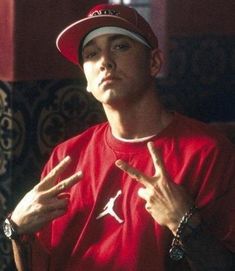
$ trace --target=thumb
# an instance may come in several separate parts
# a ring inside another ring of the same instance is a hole
[[[138,191],[138,196],[146,201],[147,201],[148,196],[148,192],[146,188],[140,188]]]

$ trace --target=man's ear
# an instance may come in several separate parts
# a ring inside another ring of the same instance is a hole
[[[91,93],[89,92],[91,92],[91,88],[87,80],[87,84],[86,88],[87,92]]]
[[[88,92],[90,93],[91,91],[88,87],[88,85],[86,89],[87,91]]]
[[[151,76],[156,77],[159,72],[160,72],[162,65],[164,61],[164,57],[162,51],[160,49],[156,48],[151,51],[150,64],[150,70]]]

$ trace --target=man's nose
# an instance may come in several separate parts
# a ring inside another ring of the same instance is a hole
[[[116,64],[115,65],[114,57],[110,51],[108,50],[106,50],[102,52],[100,60],[100,70],[102,71],[106,70],[110,70],[114,69]]]

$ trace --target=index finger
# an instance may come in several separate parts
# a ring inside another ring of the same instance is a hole
[[[152,143],[151,141],[147,143],[147,146],[152,159],[155,171],[155,176],[159,176],[158,175],[164,176],[165,175],[164,168],[163,164],[157,152],[155,147],[154,146],[153,141]]]
[[[121,161],[120,159],[115,162],[116,166],[120,168],[122,171],[126,172],[129,176],[133,178],[142,184],[146,187],[152,186],[152,182],[151,178],[146,175],[122,160]]]
[[[38,189],[43,190],[47,190],[54,186],[55,183],[58,176],[64,171],[67,166],[71,161],[71,160],[70,156],[67,156],[59,162],[49,173],[38,185]]]

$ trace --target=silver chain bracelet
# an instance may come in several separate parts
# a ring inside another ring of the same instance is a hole
[[[172,241],[170,250],[169,251],[170,257],[171,259],[176,261],[181,260],[184,256],[184,251],[181,245],[181,241],[182,233],[185,227],[188,223],[190,219],[196,210],[197,209],[195,205],[193,205],[184,215],[181,219],[180,222],[176,231],[176,235],[174,237]]]

